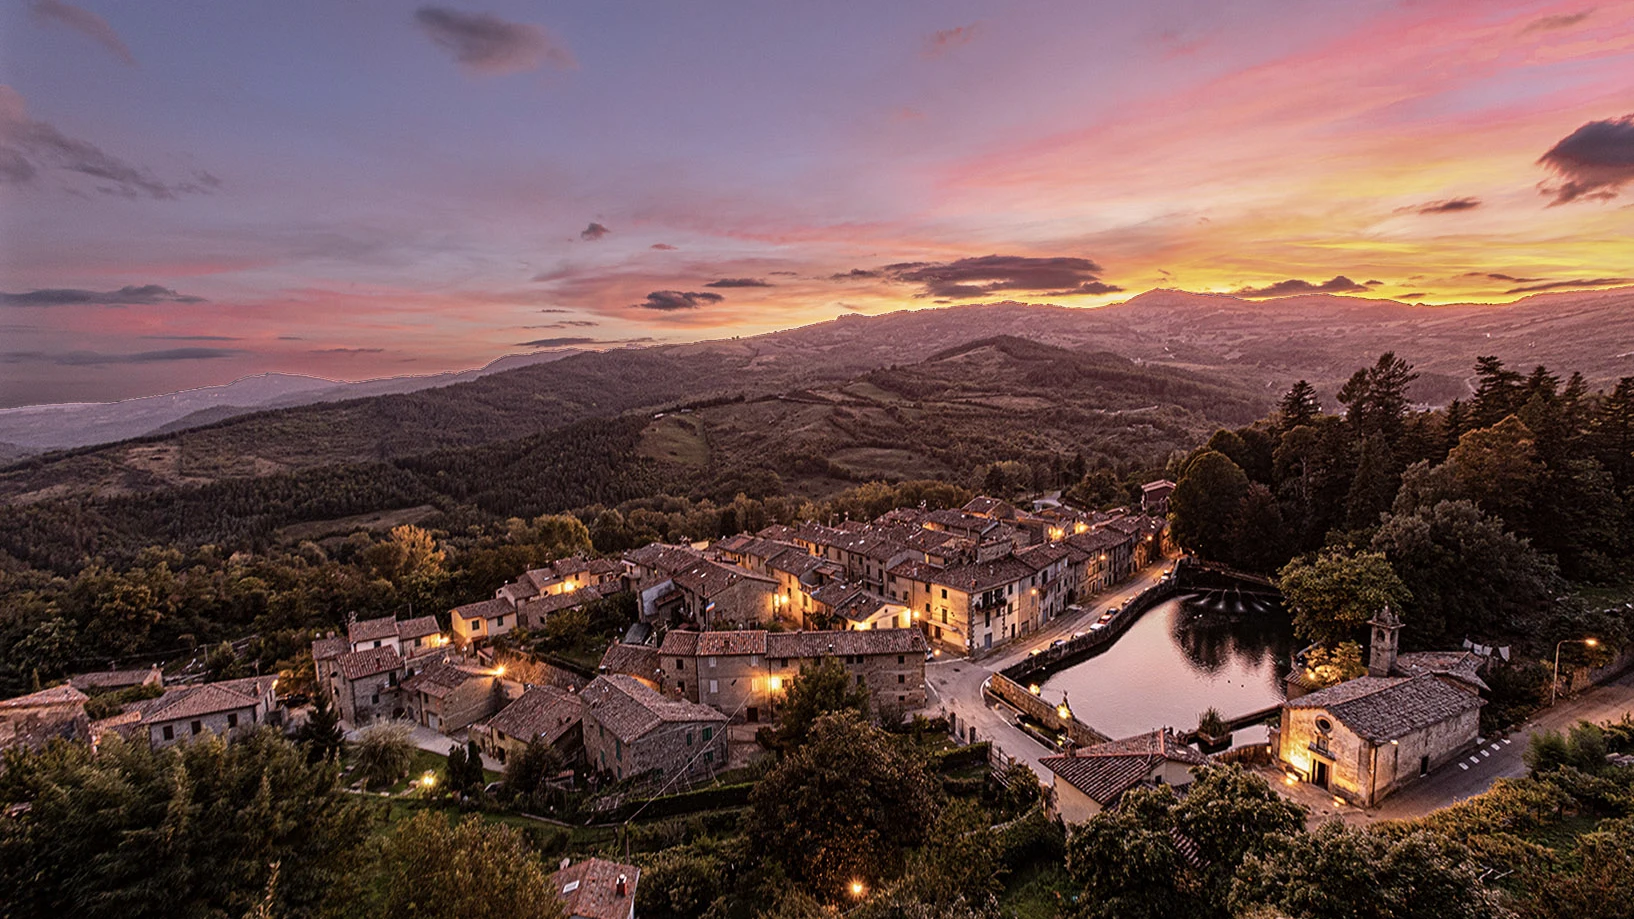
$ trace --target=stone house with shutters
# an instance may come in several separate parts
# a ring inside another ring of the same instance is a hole
[[[626,675],[599,676],[580,693],[585,756],[591,768],[616,779],[647,775],[662,781],[678,775],[701,779],[724,767],[727,760],[726,716],[712,708],[683,699],[664,696]]]
[[[471,734],[483,752],[504,763],[522,752],[532,743],[541,742],[551,745],[561,752],[566,762],[575,762],[582,752],[581,703],[578,695],[552,686],[530,686],[517,698],[487,720],[472,726]]]
[[[345,641],[348,650],[352,652],[389,648],[405,658],[412,657],[442,649],[447,643],[434,616],[425,616],[402,620],[389,616],[373,619],[355,621],[349,625]]]
[[[208,733],[233,739],[256,730],[261,725],[278,721],[278,709],[275,693],[277,678],[273,676],[259,676],[241,679],[170,688],[160,697],[134,702],[125,708],[127,713],[135,712],[137,719],[126,729],[132,734],[145,734],[150,744],[157,748],[192,739]]]
[[[504,700],[504,689],[498,674],[492,669],[461,660],[432,660],[402,683],[402,696],[407,716],[417,723],[445,734],[457,731],[496,713]]]
[[[1138,786],[1167,785],[1178,788],[1188,787],[1193,780],[1192,768],[1208,764],[1204,754],[1179,742],[1172,729],[1165,728],[1128,738],[1092,746],[1076,748],[1065,754],[1043,757],[1039,764],[1051,773],[1057,814],[1067,824],[1082,824],[1106,808],[1113,807],[1124,793]]]

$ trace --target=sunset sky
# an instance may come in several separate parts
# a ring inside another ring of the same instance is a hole
[[[1509,301],[1533,291],[1615,286],[1634,275],[1634,3],[1216,0],[1126,2],[744,3],[265,3],[12,0],[0,8],[0,404],[113,399],[215,383],[270,369],[352,379],[468,367],[531,348],[682,341],[788,328],[842,314],[1011,299],[1093,308],[1158,286],[1265,296],[1316,289],[1418,302]]]

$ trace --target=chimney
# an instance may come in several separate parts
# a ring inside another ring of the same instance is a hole
[[[627,876],[621,872],[617,878],[615,890],[618,897],[622,898],[627,896]]]
[[[571,865],[571,858],[565,857],[560,861],[558,870],[565,870]]]

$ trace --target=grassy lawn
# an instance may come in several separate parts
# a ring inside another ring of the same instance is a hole
[[[1016,873],[1009,878],[1000,897],[1000,907],[1003,915],[1017,919],[1052,919],[1069,914],[1075,888],[1064,868],[1053,864],[1031,866]]]
[[[708,443],[703,433],[701,424],[697,419],[688,416],[670,415],[649,424],[642,432],[637,453],[644,457],[702,467],[708,463],[710,454]]]

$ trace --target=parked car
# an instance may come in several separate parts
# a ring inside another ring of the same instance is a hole
[[[1066,639],[1056,639],[1050,643],[1050,648],[1053,649],[1061,646],[1066,644]]]

